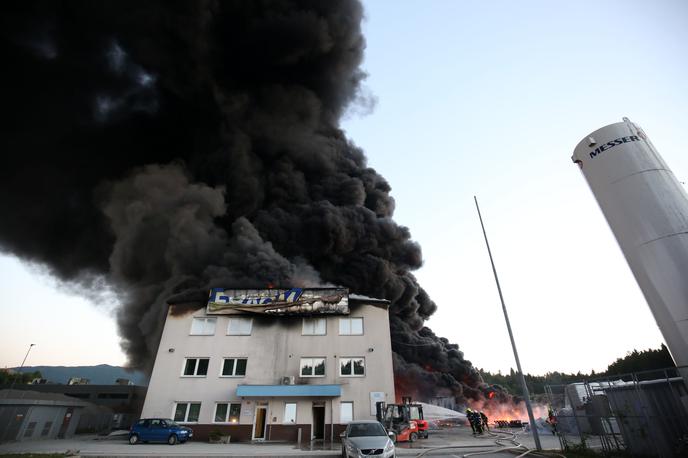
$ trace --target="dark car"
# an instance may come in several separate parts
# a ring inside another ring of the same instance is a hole
[[[342,441],[342,457],[347,458],[373,455],[377,458],[393,458],[395,455],[395,447],[391,437],[393,433],[386,431],[382,424],[376,421],[365,420],[363,421],[354,421],[349,423],[345,432],[341,433],[340,437]]]
[[[166,442],[171,445],[178,443],[183,443],[193,436],[193,432],[190,428],[180,425],[169,419],[156,419],[139,419],[131,428],[129,434],[129,443],[133,445],[142,442]]]

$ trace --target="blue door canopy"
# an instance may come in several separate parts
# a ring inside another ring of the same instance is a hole
[[[239,385],[236,390],[236,395],[240,397],[336,397],[341,396],[341,385],[336,384],[330,385]]]

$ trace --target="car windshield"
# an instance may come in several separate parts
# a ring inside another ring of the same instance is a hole
[[[170,427],[179,427],[179,425],[175,422],[171,420],[164,420],[167,426]]]
[[[349,430],[348,437],[376,436],[386,436],[386,432],[380,423],[362,423],[360,424],[349,424]]]

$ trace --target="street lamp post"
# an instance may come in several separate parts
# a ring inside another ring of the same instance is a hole
[[[36,345],[33,343],[31,343],[23,360],[19,369],[19,373],[21,377],[21,369],[23,368],[27,358],[28,358],[29,352],[30,352],[32,347]],[[15,376],[11,385],[10,389],[14,389],[13,388],[16,382],[16,378]]]
[[[474,198],[482,229],[488,252],[502,307],[516,363],[520,381],[522,386],[523,394],[535,445],[538,451],[542,450],[540,440],[531,405],[529,392],[521,366],[507,312],[501,289],[486,233],[477,199],[474,195]]]

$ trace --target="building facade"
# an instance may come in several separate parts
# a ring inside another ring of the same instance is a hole
[[[268,440],[309,441],[313,439],[337,440],[349,421],[375,418],[375,402],[394,402],[395,398],[388,310],[388,302],[347,294],[346,308],[323,309],[319,302],[280,309],[275,313],[253,313],[250,304],[213,314],[210,306],[201,309],[178,304],[170,304],[141,417],[164,417],[192,427],[196,438],[204,439],[213,430],[232,437],[232,441]],[[273,294],[270,290],[232,290],[242,298]],[[262,308],[275,311],[275,305],[263,303]]]

